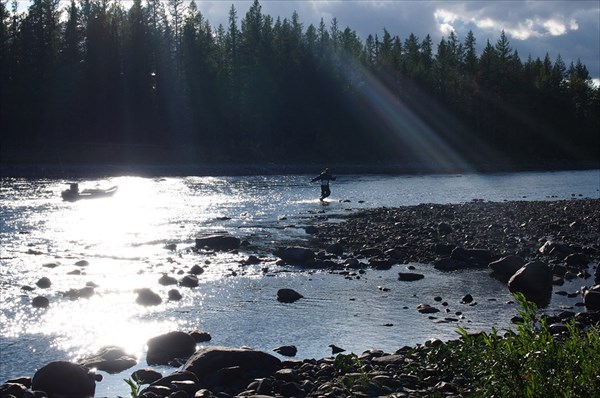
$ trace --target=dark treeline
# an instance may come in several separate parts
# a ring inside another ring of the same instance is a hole
[[[26,12],[18,13],[16,1],[1,0],[0,63],[0,121],[3,161],[133,161],[160,162],[263,161],[287,162],[310,161],[367,162],[376,161],[446,163],[468,161],[474,164],[540,164],[546,162],[600,159],[599,89],[594,88],[586,66],[579,61],[566,64],[560,57],[522,60],[504,34],[478,54],[472,31],[461,42],[454,33],[435,44],[430,37],[395,36],[386,31],[362,41],[351,28],[342,29],[335,20],[305,27],[296,13],[284,19],[264,15],[257,0],[242,17],[232,5],[227,26],[212,27],[194,4],[180,0],[134,0],[129,8],[114,0],[74,0],[64,9],[57,0],[34,0]]]

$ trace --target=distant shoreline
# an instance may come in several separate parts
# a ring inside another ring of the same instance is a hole
[[[122,176],[126,175],[148,177],[175,176],[232,176],[310,174],[319,173],[324,167],[328,167],[336,174],[371,174],[394,175],[455,174],[482,174],[528,172],[544,172],[576,170],[600,170],[600,161],[569,162],[565,161],[513,165],[501,164],[465,165],[435,165],[420,163],[393,163],[389,162],[375,163],[310,162],[304,163],[257,163],[211,162],[190,164],[100,163],[92,164],[70,163],[28,163],[6,164],[0,161],[0,178],[98,178]]]

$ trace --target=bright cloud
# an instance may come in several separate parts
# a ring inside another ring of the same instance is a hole
[[[455,32],[455,30],[453,26],[449,24],[444,23],[439,25],[439,29],[443,36],[448,36],[453,32]]]
[[[554,19],[550,19],[548,20],[543,22],[542,24],[549,34],[553,36],[559,36],[564,35],[567,31],[568,27],[562,22]]]
[[[449,33],[455,32],[454,23],[458,17],[455,13],[442,9],[437,9],[434,13],[434,17],[438,22],[438,26],[440,31],[442,35],[447,36],[451,34]]]
[[[472,22],[479,28],[483,29],[487,29],[498,28],[500,25],[500,23],[490,18],[485,18],[481,19],[473,19]]]
[[[578,29],[578,24],[575,19],[567,20],[561,16],[557,16],[549,18],[543,18],[536,16],[522,20],[514,20],[494,18],[487,16],[480,10],[472,15],[465,11],[460,15],[455,12],[445,9],[435,9],[434,16],[439,25],[439,29],[443,34],[447,34],[455,30],[455,23],[471,24],[480,29],[501,31],[503,30],[512,37],[518,40],[526,40],[532,37],[555,36],[561,36]]]

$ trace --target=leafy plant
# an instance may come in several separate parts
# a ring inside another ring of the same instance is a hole
[[[337,355],[333,364],[334,369],[339,373],[344,374],[357,371],[362,365],[361,361],[356,354],[350,353],[352,354],[339,354]]]
[[[461,375],[469,380],[474,387],[474,396],[518,398],[557,397],[572,398],[586,396],[600,396],[600,380],[597,370],[597,365],[600,361],[600,335],[597,327],[592,327],[587,330],[579,330],[574,323],[567,323],[567,334],[559,336],[553,335],[545,319],[538,317],[536,305],[526,300],[522,294],[515,294],[516,298],[522,308],[519,312],[522,318],[516,331],[507,331],[502,337],[495,328],[489,333],[470,335],[462,328],[457,329],[462,339],[439,347],[431,352],[428,359],[434,366],[443,371]]]
[[[131,398],[138,398],[140,390],[141,383],[137,380],[133,381],[130,377],[129,379],[123,379],[129,386],[131,390],[130,392]]]
[[[357,386],[364,390],[377,390],[377,385],[373,381],[368,373],[364,369],[364,364],[356,354],[350,353],[352,354],[338,354],[334,362],[333,367],[341,376],[338,380],[339,385],[344,391],[350,395],[354,395],[352,393]]]

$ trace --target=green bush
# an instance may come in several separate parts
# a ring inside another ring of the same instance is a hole
[[[459,327],[460,339],[441,346],[431,351],[428,359],[439,371],[460,375],[468,380],[473,387],[469,395],[475,397],[531,398],[552,397],[572,398],[600,396],[600,376],[598,370],[600,363],[600,337],[598,328],[594,327],[581,331],[572,323],[567,324],[568,332],[562,335],[553,335],[545,319],[537,316],[537,307],[532,303],[525,300],[524,296],[517,294],[515,296],[522,308],[519,312],[522,318],[516,331],[507,331],[502,337],[496,329],[489,333],[470,335],[463,329]]]

